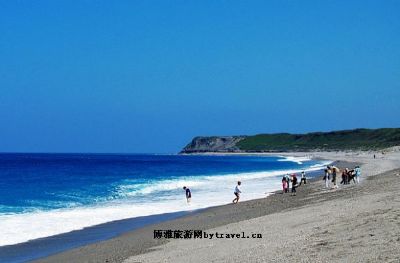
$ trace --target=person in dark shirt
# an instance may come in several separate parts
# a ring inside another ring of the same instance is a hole
[[[343,170],[342,175],[342,179],[340,183],[341,184],[346,184],[346,177],[347,175],[346,170]]]
[[[349,170],[348,173],[348,183],[350,184],[351,181],[353,181],[355,185],[356,182],[355,177],[355,170],[353,169],[351,170]]]
[[[297,178],[296,174],[293,174],[292,177],[291,182],[292,180],[292,191],[291,189],[292,195],[294,195],[295,197],[296,193],[297,182]]]
[[[191,199],[191,192],[189,188],[185,186],[184,185],[183,190],[185,190],[186,200],[187,198],[187,203],[190,203]]]

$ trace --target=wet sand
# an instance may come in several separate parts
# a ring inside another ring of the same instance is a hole
[[[399,151],[374,160],[370,154],[356,153],[336,153],[318,154],[322,158],[341,160],[336,166],[343,167],[353,167],[355,163],[346,163],[345,161],[361,163],[364,174],[369,176],[361,184],[344,186],[337,190],[323,190],[324,182],[320,179],[299,188],[295,197],[288,194],[275,194],[266,198],[244,202],[234,205],[228,205],[211,208],[178,219],[149,226],[127,233],[112,239],[81,247],[42,259],[39,262],[199,262],[209,261],[216,262],[263,262],[267,261],[284,262],[343,262],[390,261],[400,257],[399,239],[400,203],[398,191],[400,186],[398,170],[388,171],[400,167]],[[205,230],[210,233],[218,231],[222,233],[261,233],[263,237],[259,239],[215,239],[209,240],[201,239],[179,240],[153,239],[154,232],[158,229],[165,230]]]

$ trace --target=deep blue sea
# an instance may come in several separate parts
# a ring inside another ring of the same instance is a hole
[[[230,203],[233,198],[233,190],[237,181],[242,180],[243,200],[265,197],[269,193],[281,188],[281,176],[288,173],[317,170],[323,167],[328,162],[300,158],[249,156],[158,155],[85,154],[0,154],[0,246],[19,243],[34,239],[68,232],[90,226],[121,219],[173,212],[191,210]],[[186,204],[183,186],[188,186],[192,192],[192,203]]]

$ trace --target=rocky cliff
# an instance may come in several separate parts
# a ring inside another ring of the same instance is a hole
[[[195,137],[180,153],[191,153],[212,152],[238,152],[241,150],[235,145],[246,137],[246,136],[215,136],[211,137]]]

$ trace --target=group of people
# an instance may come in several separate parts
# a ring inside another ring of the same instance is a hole
[[[299,185],[298,182],[297,176],[294,172],[291,176],[288,174],[286,174],[282,179],[282,183],[283,193],[288,193],[290,188],[290,182],[292,186],[291,190],[291,194],[293,195],[296,195],[297,190],[295,189],[299,186],[304,183],[305,184],[307,183],[307,179],[305,173],[305,171],[302,171],[301,175],[301,179]]]
[[[333,188],[335,189],[338,188],[337,181],[337,177],[339,173],[340,175],[340,169],[335,166],[327,166],[324,177],[325,185],[326,188]],[[342,172],[342,179],[340,183],[341,184],[345,184],[343,185],[350,184],[352,180],[353,182],[354,183],[359,183],[360,178],[361,174],[361,170],[360,166],[356,166],[354,169],[350,170],[346,167]],[[330,185],[330,183],[334,183],[332,187]]]
[[[286,174],[282,179],[282,185],[283,193],[289,193],[290,185],[291,183],[291,195],[295,197],[297,190],[295,189],[303,184],[307,184],[307,180],[306,176],[305,171],[301,171],[301,176],[300,183],[298,183],[297,175],[294,172],[292,175]],[[331,188],[330,184],[332,181],[333,185],[332,188],[338,188],[337,181],[337,176],[340,172],[340,169],[333,165],[329,165],[325,170],[325,174],[323,179],[325,182],[325,188]],[[342,172],[342,180],[339,184],[348,184],[352,181],[355,183],[359,183],[359,179],[361,175],[361,170],[359,166],[356,166],[354,169],[350,170],[346,167]],[[239,202],[241,192],[241,181],[238,181],[235,187],[234,192],[235,197],[231,202],[235,204]],[[188,203],[190,203],[192,195],[191,196],[191,191],[188,187],[184,186],[183,189],[185,192],[186,198]]]

